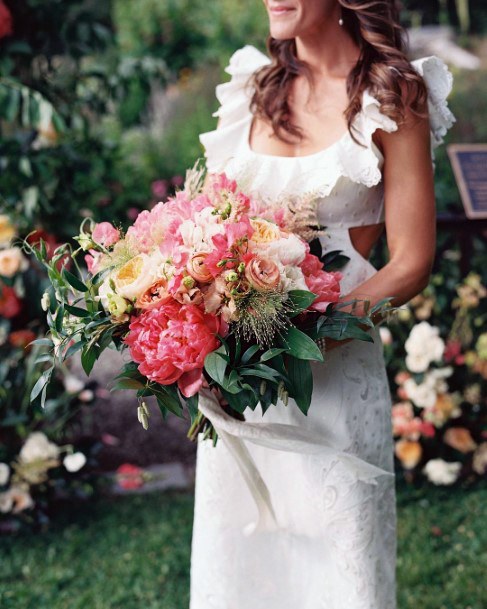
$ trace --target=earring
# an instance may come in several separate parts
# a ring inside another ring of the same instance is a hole
[[[341,10],[341,15],[338,22],[340,26],[343,26],[344,25],[343,14],[343,7]]]

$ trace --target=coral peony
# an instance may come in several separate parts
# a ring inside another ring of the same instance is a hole
[[[317,297],[310,308],[320,312],[325,312],[330,303],[337,303],[340,298],[340,281],[342,277],[341,273],[320,271],[319,273],[307,276],[305,278],[308,289],[317,296]]]
[[[120,233],[111,223],[107,222],[102,222],[96,225],[92,233],[92,237],[95,242],[102,246],[107,248],[117,243],[120,239]]]
[[[213,315],[205,313],[195,305],[182,305],[173,301],[160,307],[146,311],[132,321],[129,333],[125,340],[130,349],[131,358],[139,365],[139,371],[148,378],[163,385],[169,385],[176,382],[184,396],[189,397],[199,392],[203,381],[203,368],[206,355],[218,348],[220,344],[216,336],[220,329],[218,319]]]

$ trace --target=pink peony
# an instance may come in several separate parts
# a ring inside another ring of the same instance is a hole
[[[107,222],[101,222],[95,226],[95,229],[93,230],[92,237],[95,242],[107,248],[117,243],[120,239],[120,233],[111,223]]]
[[[335,272],[331,272],[319,271],[318,273],[311,275],[305,277],[306,285],[310,291],[317,295],[317,297],[310,308],[320,312],[325,312],[327,307],[331,303],[337,303],[340,298],[340,281],[342,277],[341,273]]]
[[[131,358],[139,365],[139,371],[148,378],[163,385],[169,385],[176,382],[184,396],[190,397],[198,392],[203,382],[203,368],[206,355],[218,348],[220,344],[216,336],[220,329],[218,318],[214,315],[205,313],[195,305],[182,305],[176,302],[170,302],[160,307],[146,311],[132,321],[129,333],[125,340],[130,349]]]

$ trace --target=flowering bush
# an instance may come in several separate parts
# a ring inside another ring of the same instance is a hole
[[[474,479],[487,473],[487,335],[485,324],[487,313],[487,291],[478,274],[472,273],[456,288],[456,296],[445,306],[444,281],[441,275],[434,276],[431,285],[424,293],[413,299],[408,308],[399,313],[399,323],[391,328],[399,343],[404,345],[404,350],[396,348],[388,336],[385,341],[396,400],[392,410],[393,432],[396,439],[395,452],[398,461],[411,481],[422,473],[432,484],[449,485],[460,479]]]
[[[83,485],[86,490],[85,464],[89,454],[89,444],[80,452],[71,444],[60,446],[48,440],[48,436],[63,444],[65,435],[58,430],[75,415],[80,405],[93,400],[93,392],[65,368],[60,369],[46,396],[45,409],[40,408],[39,400],[30,404],[30,393],[38,381],[47,356],[42,339],[36,340],[45,333],[44,312],[41,307],[41,298],[47,281],[38,264],[26,256],[16,242],[16,229],[6,215],[0,215],[0,523],[10,522],[13,515],[26,522],[39,523],[46,518],[49,501],[62,493],[79,492],[78,475],[74,473],[83,470]],[[54,245],[56,240],[46,233],[41,233],[48,244]],[[28,238],[35,242],[37,236],[33,234]]]

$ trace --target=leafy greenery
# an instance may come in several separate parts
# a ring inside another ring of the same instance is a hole
[[[12,539],[3,539],[0,549],[3,559],[0,586],[0,603],[4,609],[109,609],[187,609],[189,601],[189,575],[193,498],[189,495],[172,493],[104,500],[87,505],[62,510],[58,520],[51,530],[34,538],[25,535]],[[412,490],[400,485],[398,499],[399,515],[398,585],[399,609],[457,609],[461,607],[484,609],[482,583],[487,565],[487,531],[483,522],[483,511],[487,496],[487,487],[483,486],[460,492],[428,488]]]

